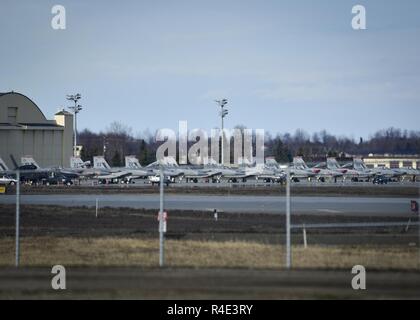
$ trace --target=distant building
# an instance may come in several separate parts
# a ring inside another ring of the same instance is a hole
[[[56,113],[53,120],[47,120],[38,106],[30,99],[22,94],[14,92],[8,92],[6,93],[0,93],[0,156],[10,169],[15,167],[11,158],[13,157],[19,165],[21,156],[32,156],[40,166],[58,166],[69,167],[69,160],[73,152],[73,115],[65,110]]]
[[[420,169],[420,155],[407,156],[409,155],[375,155],[371,154],[363,159],[367,167],[372,168],[382,167],[395,169],[398,168],[409,168]]]

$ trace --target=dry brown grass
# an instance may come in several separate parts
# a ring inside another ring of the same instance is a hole
[[[35,237],[31,238],[23,238],[21,242],[21,263],[25,266],[49,266],[57,264],[62,264],[66,266],[139,266],[152,267],[158,265],[158,241],[153,239],[117,238],[108,237],[100,238],[74,238]],[[236,241],[218,242],[214,241],[168,240],[166,244],[166,265],[174,267],[205,267],[282,268],[284,263],[285,251],[283,246],[251,242]],[[417,248],[397,246],[378,247],[358,245],[359,246],[311,246],[305,250],[302,246],[293,246],[293,265],[297,268],[350,268],[357,264],[361,264],[368,268],[375,269],[387,269],[412,270],[418,268],[419,257]],[[14,262],[14,238],[2,238],[0,242],[0,266],[11,266]]]

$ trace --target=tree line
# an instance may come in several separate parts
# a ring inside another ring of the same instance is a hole
[[[376,132],[367,139],[333,135],[324,130],[310,134],[301,129],[297,129],[293,134],[287,133],[273,135],[267,131],[265,138],[265,156],[271,156],[281,163],[289,162],[296,156],[302,156],[309,161],[317,161],[329,156],[340,158],[347,158],[354,155],[365,156],[371,153],[376,154],[387,154],[410,155],[420,154],[420,131],[411,131],[394,128],[388,128]],[[156,142],[154,134],[147,130],[141,133],[134,135],[131,128],[118,122],[114,122],[103,132],[96,133],[86,129],[78,133],[78,141],[83,147],[81,154],[82,160],[91,160],[93,156],[104,155],[107,161],[113,166],[123,166],[125,155],[136,155],[142,165],[147,165],[156,160],[156,150],[162,142]],[[243,125],[239,125],[234,128],[245,129]]]

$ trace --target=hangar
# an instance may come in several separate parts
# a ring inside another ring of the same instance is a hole
[[[13,92],[0,93],[0,156],[9,168],[14,168],[12,157],[19,163],[21,156],[33,156],[40,166],[58,166],[69,167],[70,158],[73,151],[73,115],[65,110],[56,113],[53,120],[48,120],[38,106],[29,98],[23,94],[11,91]]]

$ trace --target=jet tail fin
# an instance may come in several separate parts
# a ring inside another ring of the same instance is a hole
[[[70,167],[74,169],[86,168],[86,163],[79,157],[71,157],[70,160]]]
[[[94,164],[94,168],[99,169],[99,168],[104,169],[111,169],[111,168],[103,156],[96,156],[93,158]]]
[[[0,172],[4,171],[8,171],[9,170],[7,166],[1,157],[0,158]]]
[[[32,156],[24,156],[22,157],[21,158],[21,164],[24,165],[33,165],[38,169],[40,169],[40,167],[37,163],[33,158]]]
[[[253,161],[252,161],[247,157],[238,157],[238,165],[243,166],[252,166],[254,164]]]
[[[279,169],[280,168],[280,164],[276,161],[274,157],[267,157],[265,160],[265,165],[269,168]]]
[[[363,160],[360,158],[354,158],[353,161],[354,169],[358,170],[362,170],[366,168],[365,167]]]
[[[306,169],[307,169],[307,166],[305,162],[302,157],[298,156],[299,157],[294,157],[293,160],[293,164],[295,168]]]
[[[175,158],[171,156],[168,156],[163,158],[163,163],[169,166],[171,166],[178,167],[178,163],[177,163]]]
[[[138,169],[142,168],[142,167],[138,159],[134,156],[126,156],[125,159],[125,167],[131,169]]]
[[[332,169],[336,169],[340,168],[340,167],[336,159],[337,158],[332,157],[328,157],[327,160],[327,168],[331,170]]]

